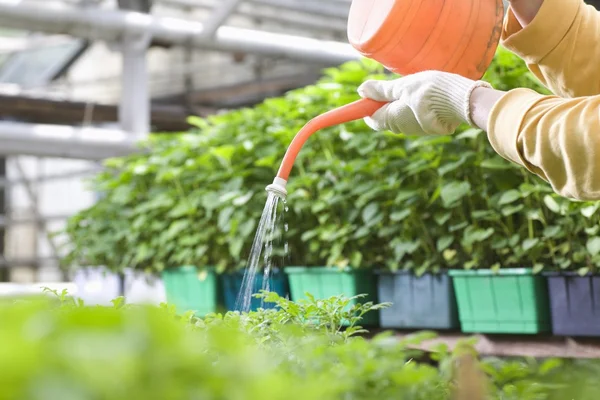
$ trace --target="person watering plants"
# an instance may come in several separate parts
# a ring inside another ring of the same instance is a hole
[[[361,97],[390,103],[365,120],[370,128],[414,135],[450,135],[463,122],[486,130],[493,149],[504,158],[520,165],[549,182],[555,192],[566,197],[582,200],[600,200],[600,13],[582,0],[511,0],[502,28],[501,43],[508,49],[523,59],[536,77],[556,95],[546,96],[524,88],[501,92],[485,82],[471,80],[455,74],[436,71],[419,72],[391,81],[367,81],[357,89]]]

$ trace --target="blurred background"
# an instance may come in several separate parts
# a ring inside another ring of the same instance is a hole
[[[80,276],[69,276],[59,268],[61,238],[55,238],[49,233],[61,229],[68,217],[94,203],[96,194],[86,189],[85,180],[99,170],[103,158],[127,153],[133,149],[131,142],[152,132],[178,132],[187,130],[187,115],[204,116],[257,103],[264,99],[315,82],[322,69],[357,57],[346,41],[346,19],[351,0],[62,0],[1,0],[0,5],[0,283],[0,294],[37,290],[43,284],[83,291],[99,301],[115,297],[120,283],[115,276],[104,276],[97,271]],[[150,296],[161,295],[142,281],[140,291],[150,290]],[[130,281],[128,288],[137,287]]]

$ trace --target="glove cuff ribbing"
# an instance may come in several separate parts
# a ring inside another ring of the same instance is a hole
[[[448,113],[458,116],[469,125],[474,126],[471,116],[470,98],[473,91],[477,88],[482,87],[493,88],[490,84],[484,81],[474,81],[458,75],[450,75],[446,80],[445,78],[443,87],[438,87],[436,91],[439,96],[442,96],[440,103],[445,103],[449,108]],[[444,98],[448,100],[445,101],[441,100]]]

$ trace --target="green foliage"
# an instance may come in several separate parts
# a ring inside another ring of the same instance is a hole
[[[158,307],[123,305],[122,299],[115,299],[113,307],[88,306],[69,297],[66,292],[54,293],[53,298],[11,302],[4,301],[0,310],[0,342],[8,345],[0,347],[0,400],[76,399],[103,400],[169,399],[242,400],[396,400],[467,400],[451,395],[462,382],[475,383],[460,367],[472,359],[483,374],[479,379],[494,400],[560,400],[570,398],[581,400],[597,399],[600,393],[597,378],[600,365],[597,361],[583,362],[552,359],[542,361],[485,359],[477,362],[472,340],[463,341],[452,351],[442,344],[429,355],[415,348],[435,336],[428,332],[418,333],[401,340],[382,333],[372,339],[330,331],[330,326],[311,323],[315,316],[332,316],[339,321],[349,316],[339,308],[334,312],[331,307],[350,300],[342,297],[316,302],[308,301],[291,310],[295,305],[268,292],[261,295],[289,309],[281,312],[262,310],[248,314],[230,313],[201,320],[190,314],[178,315],[172,307],[165,304]],[[484,400],[470,392],[469,399]]]
[[[290,228],[285,234],[291,265],[320,266],[382,267],[411,270],[418,274],[448,268],[534,267],[537,272],[545,268],[578,270],[581,274],[595,270],[600,264],[599,207],[597,203],[579,203],[561,199],[540,179],[496,155],[483,132],[461,126],[454,137],[414,138],[371,131],[361,120],[323,130],[310,139],[298,157],[289,182],[288,211],[284,217]],[[366,79],[391,79],[373,62],[351,62],[328,70],[318,83],[266,101],[253,108],[234,111],[204,119],[190,118],[198,129],[187,134],[156,136],[146,144],[147,152],[107,161],[106,171],[97,176],[92,187],[105,195],[96,205],[72,218],[67,227],[71,250],[65,262],[71,265],[105,265],[117,271],[126,266],[153,271],[180,265],[216,266],[219,271],[244,267],[265,200],[264,187],[271,182],[288,145],[302,125],[319,114],[357,99],[356,87]],[[485,78],[499,89],[527,87],[546,93],[520,59],[501,48]],[[283,256],[281,245],[274,250],[274,256]]]

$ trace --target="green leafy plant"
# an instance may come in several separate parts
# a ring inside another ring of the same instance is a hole
[[[372,131],[361,121],[328,128],[314,135],[300,153],[290,178],[288,202],[278,210],[283,219],[278,229],[290,226],[273,250],[276,264],[365,268],[376,267],[410,270],[418,274],[452,268],[479,268],[532,267],[537,273],[545,269],[576,270],[583,274],[596,271],[600,263],[599,217],[598,203],[579,203],[558,198],[544,181],[496,155],[482,131],[461,126],[455,136],[418,138]],[[104,195],[97,204],[73,217],[66,228],[70,250],[65,265],[102,265],[118,271],[128,267],[155,272],[182,265],[215,266],[219,272],[244,268],[265,200],[264,187],[273,180],[287,146],[304,123],[319,114],[357,99],[356,87],[366,79],[392,79],[377,64],[363,60],[324,70],[324,77],[314,85],[292,91],[280,98],[269,99],[256,106],[206,118],[189,118],[198,129],[181,135],[156,135],[144,144],[147,151],[106,161],[106,170],[96,177],[91,187]],[[518,57],[501,48],[484,78],[503,91],[522,86],[547,93]]]
[[[358,334],[344,337],[338,332],[332,333],[329,326],[305,322],[316,316],[335,316],[336,321],[348,317],[343,310],[331,311],[329,307],[349,300],[344,298],[330,299],[321,303],[309,301],[297,306],[300,311],[275,313],[263,309],[249,314],[231,313],[198,320],[191,314],[180,315],[166,303],[159,307],[125,305],[117,298],[112,307],[88,306],[70,297],[68,293],[47,291],[50,297],[5,301],[0,308],[0,342],[11,344],[0,349],[0,400],[70,399],[74,398],[113,400],[134,399],[281,400],[368,400],[372,399],[439,400],[559,400],[567,398],[582,400],[597,399],[600,392],[597,376],[600,365],[596,360],[583,361],[511,359],[479,359],[471,339],[460,342],[453,350],[441,344],[430,355],[416,348],[433,335],[428,332],[417,333],[400,341],[384,333],[367,340]],[[261,295],[291,309],[294,304],[266,292]],[[272,330],[276,335],[265,335],[267,325],[295,328]]]

